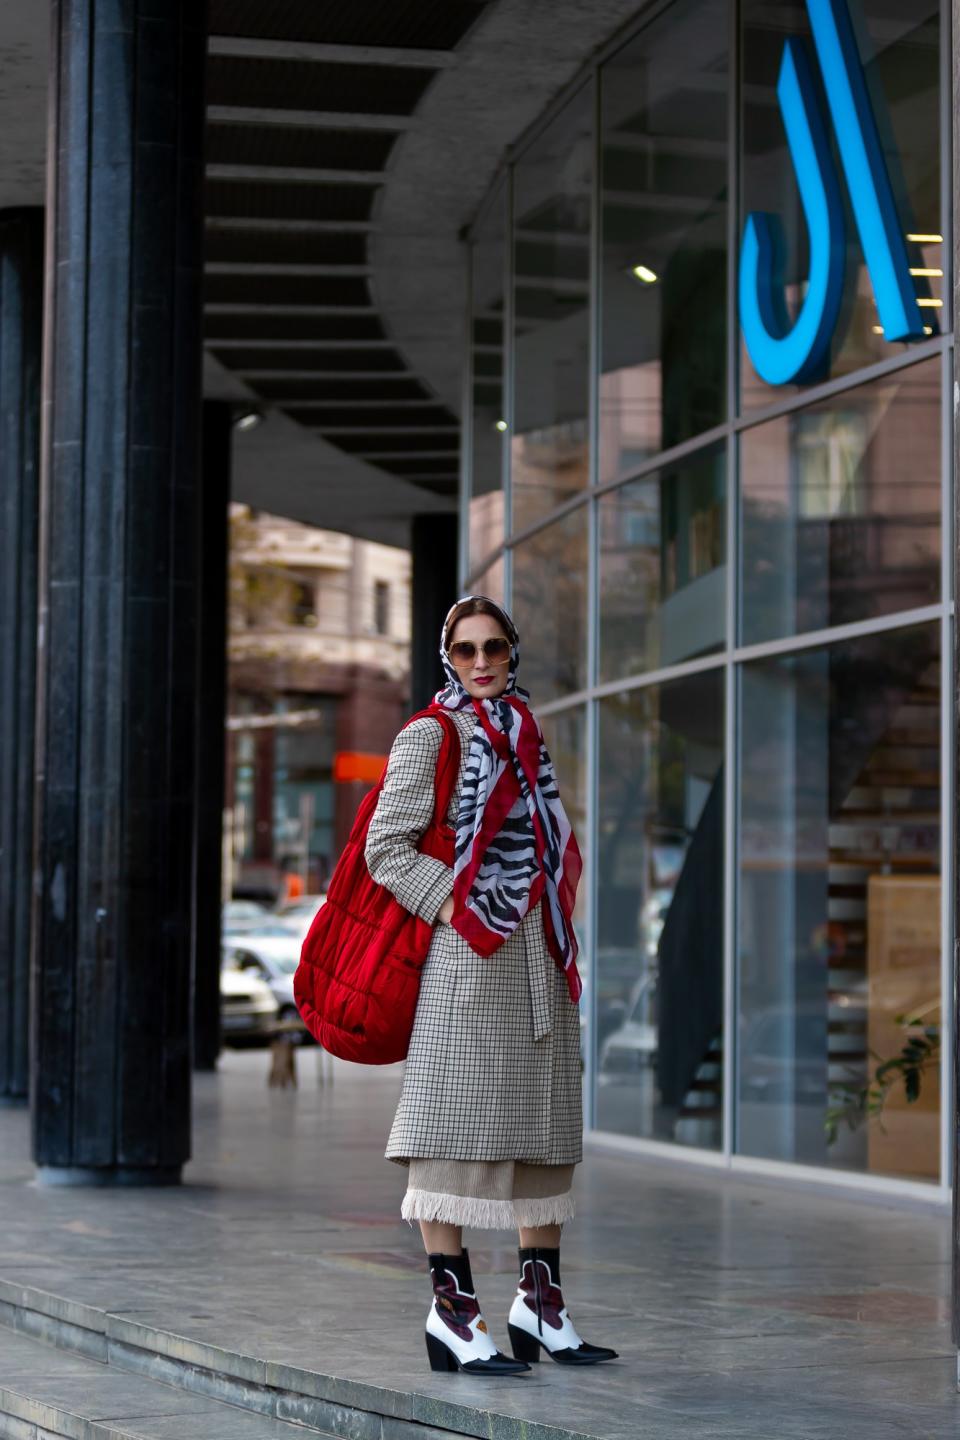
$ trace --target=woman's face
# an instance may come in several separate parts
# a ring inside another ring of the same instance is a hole
[[[493,616],[486,614],[474,614],[461,617],[448,639],[448,652],[453,643],[470,642],[476,647],[472,660],[466,661],[454,655],[450,657],[457,675],[470,696],[474,698],[490,698],[502,694],[508,684],[509,652],[505,658],[492,661],[481,647],[485,641],[506,639],[503,629]]]

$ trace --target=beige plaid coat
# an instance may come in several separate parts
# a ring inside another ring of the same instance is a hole
[[[513,1160],[553,1165],[578,1163],[582,1157],[582,1099],[578,1008],[569,998],[566,980],[547,950],[538,904],[493,957],[478,956],[450,925],[437,923],[424,968],[401,1096],[385,1153],[400,1163],[415,1157],[494,1161]],[[423,716],[400,732],[392,746],[385,785],[367,833],[366,859],[372,878],[391,892],[405,908],[432,923],[452,888],[452,870],[440,860],[420,854],[414,847],[430,822],[434,804],[434,775],[442,737],[439,721]],[[472,710],[451,713],[461,737],[461,766],[447,818],[454,822],[476,716]]]

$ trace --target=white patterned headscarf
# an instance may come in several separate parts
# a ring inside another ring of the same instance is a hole
[[[494,954],[541,898],[545,937],[557,965],[564,970],[572,1000],[578,1000],[582,986],[576,967],[577,943],[571,920],[583,861],[560,797],[555,773],[539,724],[528,705],[529,693],[516,685],[520,640],[515,626],[503,608],[485,596],[468,595],[458,600],[448,613],[442,629],[440,652],[448,684],[435,695],[433,703],[450,710],[474,709],[478,720],[471,742],[456,823],[453,926],[479,954]],[[500,623],[511,647],[506,689],[497,697],[473,698],[462,683],[448,655],[450,623],[467,601],[479,601]]]

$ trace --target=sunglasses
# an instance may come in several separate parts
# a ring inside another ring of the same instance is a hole
[[[473,664],[479,650],[485,657],[486,661],[494,665],[501,665],[509,662],[510,654],[510,643],[506,638],[499,637],[485,640],[479,647],[472,641],[453,642],[448,648],[448,654],[455,667],[462,668]]]

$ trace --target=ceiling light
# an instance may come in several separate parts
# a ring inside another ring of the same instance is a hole
[[[942,307],[943,302],[940,298],[922,297],[917,297],[917,305],[921,307],[932,308],[938,308]]]
[[[872,332],[877,335],[884,335],[884,327],[878,324],[874,324],[872,327]]]
[[[942,243],[944,237],[940,234],[932,233],[908,233],[907,236],[908,241],[919,243]]]
[[[652,284],[656,282],[658,278],[657,274],[650,268],[641,264],[631,267],[630,273],[637,279],[646,284]]]
[[[929,325],[925,325],[923,328],[925,335],[933,335],[933,327]]]
[[[495,429],[501,433],[507,431],[508,427],[506,420],[502,419],[498,419],[495,423]]]
[[[909,271],[911,276],[943,278],[943,270],[939,268],[925,267],[912,267]]]
[[[246,410],[237,412],[234,418],[233,423],[235,429],[241,432],[245,432],[250,431],[257,427],[262,421],[263,417],[258,411],[252,410]]]

